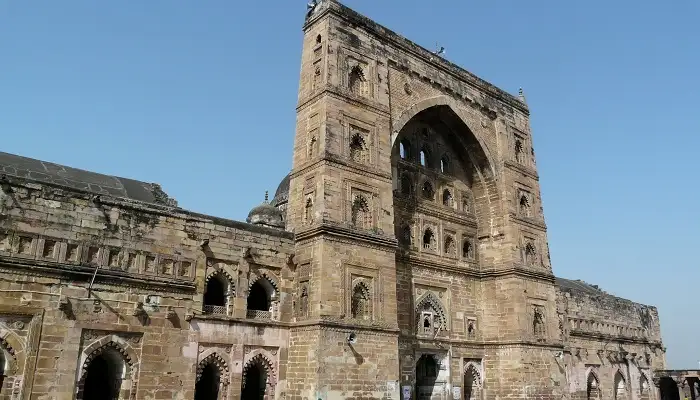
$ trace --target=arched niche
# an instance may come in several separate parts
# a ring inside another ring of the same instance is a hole
[[[90,400],[94,398],[108,398],[116,400],[122,400],[131,399],[135,391],[139,365],[137,353],[133,349],[125,340],[116,335],[108,335],[94,341],[83,349],[80,359],[80,368],[78,376],[76,400]]]

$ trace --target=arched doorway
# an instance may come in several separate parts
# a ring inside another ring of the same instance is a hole
[[[672,378],[668,377],[664,377],[659,380],[660,400],[680,400],[680,397],[677,384]]]
[[[114,400],[119,399],[121,388],[126,366],[123,358],[120,353],[111,347],[107,347],[92,358],[86,367],[81,400]]]
[[[203,298],[204,312],[214,314],[227,314],[227,310],[228,282],[221,276],[217,273],[208,280],[206,284],[204,296]]]
[[[587,400],[596,400],[600,399],[600,394],[599,383],[598,379],[593,372],[589,372],[587,380]]]
[[[626,382],[622,373],[619,371],[615,374],[614,383],[614,400],[628,400],[628,394]]]
[[[477,400],[481,398],[481,376],[479,371],[473,363],[469,363],[465,368],[463,386],[463,400]]]
[[[439,370],[439,366],[437,361],[433,355],[427,354],[422,354],[416,365],[416,387],[415,391],[417,400],[428,400],[432,398],[434,392]]]
[[[220,372],[216,366],[210,363],[204,367],[195,387],[195,400],[218,400],[221,380]]]
[[[248,318],[263,319],[273,319],[273,303],[275,300],[276,287],[272,283],[267,277],[263,275],[253,282],[253,283],[250,287],[247,299],[247,314]]]
[[[267,383],[267,372],[260,362],[253,362],[246,369],[245,377],[241,394],[241,400],[261,400],[265,399]]]

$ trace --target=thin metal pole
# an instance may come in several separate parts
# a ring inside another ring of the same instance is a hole
[[[97,265],[95,269],[88,289],[88,294],[87,298],[90,298],[91,296],[91,292],[95,278],[99,268],[99,265]]]

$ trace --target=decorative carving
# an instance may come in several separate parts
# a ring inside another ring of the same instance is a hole
[[[412,95],[413,91],[411,84],[408,82],[407,81],[404,85],[404,89],[405,93],[409,95],[409,96]]]
[[[543,306],[535,305],[533,309],[533,332],[536,336],[540,337],[545,335],[545,314]]]

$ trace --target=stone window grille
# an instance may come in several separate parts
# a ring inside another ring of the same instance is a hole
[[[352,318],[366,320],[371,318],[371,297],[369,289],[364,282],[359,282],[354,286],[351,301],[351,312]]]
[[[360,195],[356,195],[354,199],[351,208],[351,222],[353,226],[358,227],[364,229],[370,229],[372,226],[372,217],[368,203],[365,197]]]
[[[452,194],[450,190],[448,189],[444,189],[443,192],[442,197],[443,205],[447,207],[452,207],[454,206],[454,202]]]
[[[450,256],[454,256],[455,252],[455,242],[452,236],[448,236],[445,238],[444,249],[445,255]]]
[[[367,80],[364,72],[361,66],[355,64],[350,70],[348,77],[348,86],[351,92],[357,95],[364,96],[367,94]]]
[[[526,265],[534,265],[535,263],[536,258],[537,254],[536,252],[536,248],[533,242],[527,242],[525,248],[525,255],[524,260]]]
[[[350,143],[350,156],[353,161],[360,163],[369,163],[369,153],[364,137],[359,133],[354,133],[351,138]]]
[[[531,206],[530,201],[528,198],[527,194],[523,193],[521,193],[521,195],[519,199],[519,211],[522,216],[530,217],[531,215]]]

